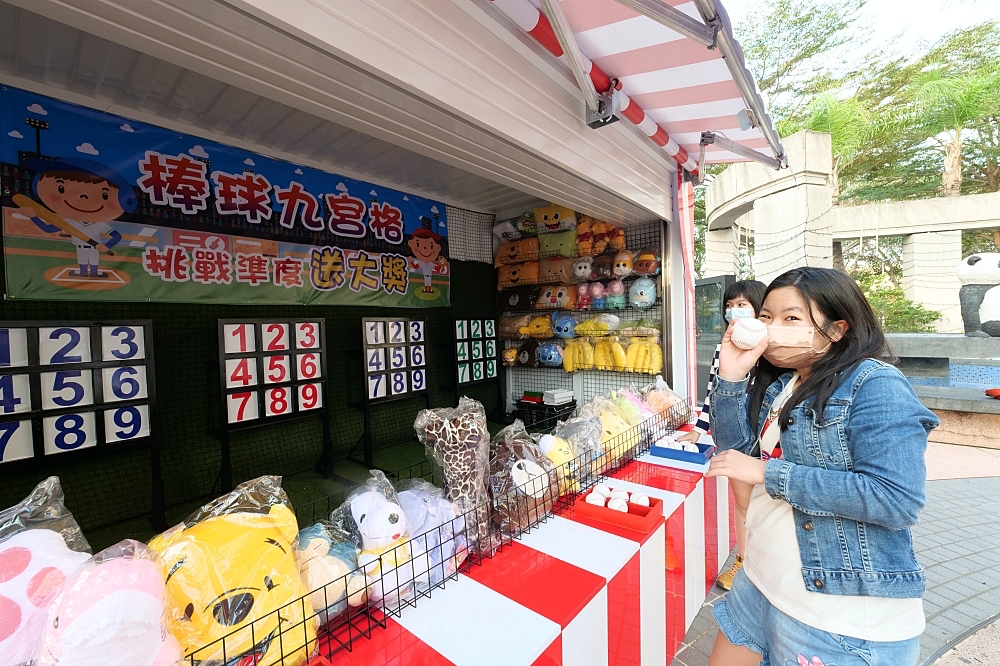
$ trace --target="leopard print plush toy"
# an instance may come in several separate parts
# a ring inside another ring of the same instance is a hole
[[[419,439],[424,443],[428,456],[438,467],[444,480],[445,498],[454,503],[458,509],[466,514],[470,547],[481,550],[487,547],[490,533],[488,511],[489,496],[487,484],[489,473],[489,435],[485,410],[482,404],[477,401],[462,397],[457,408],[447,408],[424,410],[419,413],[415,422],[415,428]]]

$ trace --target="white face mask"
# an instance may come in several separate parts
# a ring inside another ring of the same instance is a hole
[[[725,316],[726,320],[731,322],[736,319],[745,318],[754,318],[755,314],[752,308],[727,308],[725,311]]]

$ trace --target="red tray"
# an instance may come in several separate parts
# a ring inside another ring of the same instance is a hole
[[[603,507],[587,503],[585,494],[581,494],[574,503],[575,512],[579,515],[641,533],[648,533],[663,520],[663,509],[662,501],[656,498],[650,497],[650,506],[646,507],[628,503],[628,513],[624,513]]]

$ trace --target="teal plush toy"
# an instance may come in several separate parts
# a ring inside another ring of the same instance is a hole
[[[571,258],[576,256],[577,249],[576,244],[576,233],[575,228],[567,231],[539,235],[539,257],[550,257],[561,256],[567,258]]]
[[[609,310],[620,309],[624,309],[626,304],[625,288],[621,280],[615,279],[610,282],[607,288],[607,296],[605,308]]]
[[[649,308],[655,303],[657,296],[656,284],[651,278],[643,277],[635,280],[629,290],[629,301],[632,306],[639,309],[645,309]]]

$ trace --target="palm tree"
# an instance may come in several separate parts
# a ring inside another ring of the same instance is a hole
[[[831,137],[833,157],[833,167],[831,177],[831,187],[834,205],[839,204],[840,186],[840,172],[851,164],[875,129],[872,120],[872,115],[856,97],[839,98],[830,91],[817,95],[810,105],[808,117],[805,122],[803,128],[815,131],[829,133]]]
[[[1000,70],[995,70],[958,76],[949,76],[943,66],[931,66],[918,73],[904,93],[914,109],[915,119],[929,139],[938,144],[944,153],[944,165],[941,183],[943,196],[957,196],[961,194],[963,134],[971,124],[984,118],[1000,114]]]

